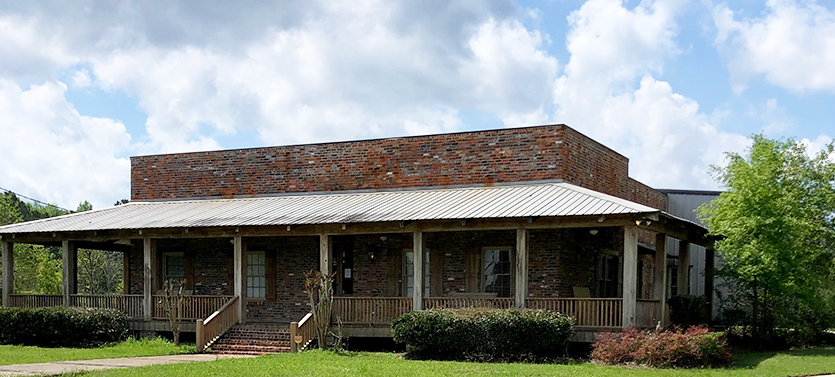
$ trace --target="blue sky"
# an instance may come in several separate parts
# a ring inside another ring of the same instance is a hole
[[[630,175],[657,188],[719,189],[708,173],[710,165],[722,163],[724,151],[743,152],[752,133],[804,141],[813,151],[832,141],[835,80],[835,6],[832,2],[791,0],[713,2],[706,0],[639,1],[600,0],[380,1],[287,1],[277,2],[253,1],[243,6],[229,2],[80,1],[8,2],[0,3],[0,159],[0,186],[71,209],[88,199],[97,209],[129,196],[130,156],[134,155],[401,136],[555,123],[567,124],[630,158]]]

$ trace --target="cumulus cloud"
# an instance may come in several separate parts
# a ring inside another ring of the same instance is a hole
[[[13,82],[2,79],[0,83],[0,132],[3,136],[0,140],[0,149],[3,157],[0,161],[0,180],[5,188],[12,189],[28,196],[51,202],[73,210],[82,200],[89,200],[98,208],[111,205],[129,192],[129,161],[125,158],[117,158],[130,143],[130,136],[122,124],[111,119],[81,116],[65,98],[66,86],[59,82],[49,82],[24,89]]]
[[[740,151],[748,143],[745,137],[720,131],[700,109],[697,101],[675,92],[669,83],[652,77],[662,71],[666,61],[678,53],[675,38],[677,34],[676,18],[681,11],[675,2],[645,1],[630,10],[619,0],[590,0],[568,17],[570,28],[566,43],[571,56],[563,75],[556,80],[554,97],[558,110],[555,117],[630,158],[630,176],[652,186],[684,188],[717,188],[707,174],[710,164],[722,163],[724,151]]]
[[[835,72],[831,69],[835,64],[835,11],[812,0],[801,1],[789,0],[769,0],[761,17],[742,17],[725,5],[716,6],[713,11],[713,18],[717,31],[715,43],[728,59],[728,64],[736,90],[741,91],[753,76],[763,76],[768,83],[797,92],[814,91],[835,91]]]

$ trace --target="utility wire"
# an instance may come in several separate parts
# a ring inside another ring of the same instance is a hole
[[[11,193],[17,196],[18,197],[26,199],[44,206],[51,206],[59,209],[65,211],[69,212],[70,211],[57,205],[48,203],[32,198],[26,196],[7,189],[0,187],[0,191],[2,191],[5,193]]]

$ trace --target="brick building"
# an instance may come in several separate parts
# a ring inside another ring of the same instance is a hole
[[[687,253],[690,243],[711,247],[703,227],[667,213],[668,196],[628,177],[628,159],[563,124],[533,127],[369,140],[132,157],[131,162],[131,204],[0,228],[4,253],[4,282],[13,274],[11,248],[13,242],[60,245],[64,248],[65,294],[58,297],[23,297],[3,285],[3,305],[70,304],[120,307],[133,317],[135,329],[165,329],[154,297],[166,280],[185,280],[190,318],[204,319],[219,307],[237,322],[283,324],[302,319],[308,311],[303,272],[316,269],[335,274],[335,314],[354,335],[386,336],[389,322],[404,311],[435,307],[485,306],[490,307],[529,307],[559,310],[576,316],[580,332],[634,325],[653,326],[665,317],[667,243]],[[75,294],[75,250],[80,247],[125,252],[125,296],[98,298]],[[687,269],[681,269],[677,279],[687,279]]]

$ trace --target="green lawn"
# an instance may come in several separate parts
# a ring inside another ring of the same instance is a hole
[[[735,367],[720,369],[680,370],[663,370],[602,366],[586,363],[567,365],[467,363],[457,362],[413,361],[400,359],[399,355],[384,353],[351,353],[339,355],[328,352],[311,351],[300,354],[282,354],[249,359],[222,360],[211,362],[155,366],[142,368],[90,372],[83,376],[175,376],[179,377],[198,376],[420,376],[452,376],[456,377],[501,375],[508,376],[786,376],[835,372],[835,347],[778,353],[749,353],[739,357]]]
[[[115,345],[97,348],[50,348],[19,346],[0,345],[0,365],[48,362],[52,361],[128,357],[166,355],[194,352],[194,344],[176,347],[170,342],[160,338],[153,340],[143,339],[137,340],[132,338]]]

